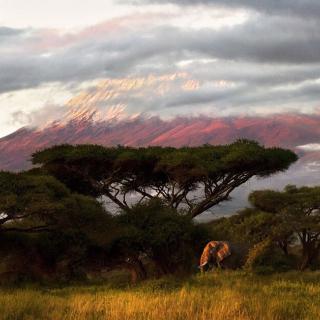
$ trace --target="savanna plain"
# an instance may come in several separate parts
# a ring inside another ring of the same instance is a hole
[[[293,319],[319,319],[320,309],[320,272],[291,272],[268,275],[256,275],[238,271],[220,271],[196,276],[186,279],[166,278],[145,281],[133,286],[126,282],[122,275],[116,275],[103,284],[78,285],[63,287],[38,287],[2,288],[0,296],[0,317],[5,320],[48,319],[108,319],[112,320],[139,319],[230,319],[268,319],[272,320]]]

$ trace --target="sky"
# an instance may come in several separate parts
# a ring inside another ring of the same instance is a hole
[[[119,108],[133,115],[139,113],[153,114],[166,118],[178,115],[205,115],[216,116],[243,115],[260,115],[289,112],[300,112],[312,114],[320,112],[320,0],[156,0],[57,0],[53,1],[33,0],[0,0],[0,138],[24,126],[38,126],[63,117],[71,99],[73,108],[80,107],[83,92],[93,95],[96,107],[108,113],[110,109]]]

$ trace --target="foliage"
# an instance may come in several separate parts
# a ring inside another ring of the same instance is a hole
[[[2,213],[0,220],[0,253],[3,261],[7,259],[10,263],[5,264],[7,271],[23,274],[28,277],[33,277],[39,280],[43,277],[57,277],[72,276],[86,260],[89,252],[93,246],[106,247],[113,239],[113,217],[107,213],[100,203],[96,199],[86,196],[72,193],[60,182],[53,177],[36,174],[35,172],[14,173],[0,172],[0,209]],[[106,225],[110,228],[109,233],[105,232]],[[34,257],[30,263],[30,256]]]
[[[160,200],[146,201],[133,207],[129,214],[126,210],[118,216],[112,216],[108,214],[99,202],[91,197],[74,193],[53,177],[43,175],[42,171],[35,170],[19,174],[4,172],[0,175],[0,190],[2,217],[2,223],[0,231],[0,253],[2,257],[2,261],[6,260],[6,270],[31,279],[52,278],[65,278],[72,277],[95,270],[99,271],[104,268],[127,267],[136,277],[145,274],[144,266],[140,258],[142,254],[153,262],[162,273],[171,273],[178,270],[187,272],[193,264],[195,253],[208,238],[201,242],[205,234],[200,226],[195,226],[190,217],[181,215]],[[26,267],[26,262],[30,254],[34,257],[33,262]]]
[[[251,208],[247,208],[228,218],[224,217],[213,221],[210,225],[214,238],[219,239],[226,239],[235,242],[251,245],[257,244],[270,236],[271,228],[275,224],[274,217],[272,214]]]
[[[220,202],[228,199],[230,192],[254,176],[266,176],[276,172],[285,170],[298,158],[292,151],[276,148],[264,148],[255,142],[246,140],[239,140],[231,144],[215,146],[207,145],[196,147],[185,147],[181,148],[163,147],[134,148],[126,147],[107,148],[93,145],[81,145],[77,146],[65,145],[56,146],[33,154],[33,164],[42,165],[42,169],[53,175],[68,186],[72,190],[85,194],[96,196],[105,196],[123,210],[130,211],[131,205],[128,200],[131,193],[136,194],[138,203],[146,199],[161,198],[168,206],[181,212],[187,212],[190,216],[194,217],[209,209]]]
[[[279,248],[275,246],[274,242],[269,238],[265,238],[265,239],[254,245],[249,251],[247,259],[244,267],[249,270],[253,271],[260,274],[278,271],[286,271],[291,270],[295,262],[292,256],[286,256],[281,252]]]
[[[246,245],[250,248],[246,262],[245,268],[261,273],[265,272],[288,270],[295,267],[296,261],[293,255],[288,252],[288,248],[289,244],[294,243],[294,238],[292,233],[288,228],[288,224],[281,218],[272,212],[267,212],[263,211],[259,208],[247,208],[230,217],[218,219],[210,223],[210,228],[212,232],[214,239],[225,239],[238,244]]]
[[[34,176],[27,173],[22,173],[18,174],[6,172],[0,172],[0,208],[1,214],[0,221],[1,231],[8,231],[14,229],[5,227],[10,223],[14,221],[18,223],[27,219],[32,226],[28,227],[25,231],[38,231],[49,228],[52,223],[59,219],[59,213],[62,209],[60,200],[70,197],[70,192],[63,184],[52,177],[48,176]]]
[[[269,190],[255,191],[248,198],[256,208],[273,214],[278,223],[277,229],[273,231],[275,238],[286,246],[287,238],[294,237],[298,239],[302,247],[302,254],[300,268],[304,269],[312,265],[318,257],[320,249],[320,187],[304,187],[298,188],[294,186],[287,186],[283,192]]]
[[[298,188],[294,186],[287,186],[284,191],[264,190],[252,192],[249,196],[249,200],[253,207],[242,210],[237,214],[228,218],[219,219],[211,223],[211,229],[216,238],[225,239],[243,243],[247,243],[253,246],[249,254],[248,264],[266,266],[272,264],[272,268],[286,269],[293,266],[293,257],[289,253],[289,246],[299,241],[302,247],[302,252],[299,264],[301,269],[312,267],[316,265],[320,249],[320,187],[304,187]],[[283,256],[276,247],[282,250],[285,256]]]
[[[128,255],[135,252],[136,257],[143,254],[153,261],[161,272],[165,274],[179,271],[182,272],[189,270],[195,265],[194,257],[196,252],[199,253],[208,238],[207,234],[202,226],[194,224],[190,217],[179,215],[177,211],[166,206],[165,203],[159,200],[152,200],[144,203],[135,205],[130,213],[125,211],[118,217],[118,221],[125,231],[119,240],[118,246],[122,252],[127,252]]]

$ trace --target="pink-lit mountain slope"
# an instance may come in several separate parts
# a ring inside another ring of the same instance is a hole
[[[104,121],[100,119],[96,120],[84,112],[85,116],[69,116],[65,122],[55,122],[40,129],[23,128],[10,135],[0,139],[0,170],[20,170],[29,168],[31,164],[29,160],[31,155],[34,151],[58,144],[65,143],[76,144],[91,143],[109,146],[120,144],[134,146],[161,145],[166,146],[199,145],[207,143],[214,144],[220,144],[227,143],[239,138],[254,139],[268,146],[281,146],[291,148],[300,151],[295,147],[313,143],[320,144],[320,115],[285,114],[266,117],[235,117],[217,118],[203,117],[189,118],[179,117],[172,120],[162,120],[157,117],[148,118],[143,116],[108,118]],[[320,155],[317,151],[311,155],[320,161]]]

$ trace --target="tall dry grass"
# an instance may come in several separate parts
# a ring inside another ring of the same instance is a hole
[[[287,320],[310,319],[320,319],[320,273],[290,273],[281,275],[265,276],[250,275],[238,272],[222,272],[222,273],[199,276],[183,281],[172,279],[167,279],[148,281],[137,286],[118,289],[108,286],[88,286],[70,287],[59,289],[40,288],[12,289],[2,289],[0,297],[0,319],[48,319],[57,320],[64,319],[68,320],[91,319],[125,320],[127,319],[182,320],[257,319]]]

